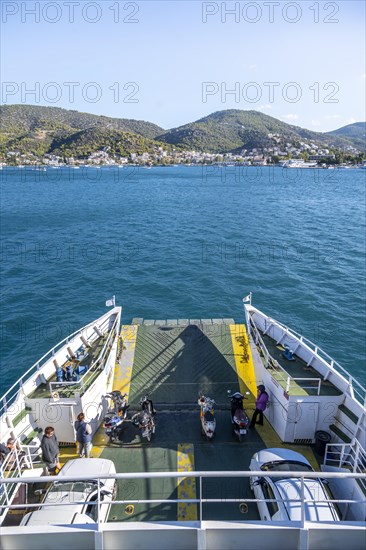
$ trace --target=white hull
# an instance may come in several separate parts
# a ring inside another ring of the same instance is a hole
[[[1,411],[0,441],[5,441],[10,437],[17,439],[20,444],[39,443],[39,436],[46,426],[54,425],[58,441],[64,444],[73,444],[75,440],[73,425],[79,412],[83,411],[90,422],[95,433],[106,411],[107,401],[101,397],[112,388],[121,314],[121,308],[115,307],[95,321],[84,327],[58,344],[29,369],[3,397]],[[88,359],[87,351],[92,350],[98,340],[102,339],[104,334],[99,354],[91,360],[78,380],[57,382],[55,378],[56,369],[61,367],[77,354],[77,350],[84,349],[84,358]]]

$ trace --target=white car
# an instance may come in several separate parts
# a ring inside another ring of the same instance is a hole
[[[257,503],[259,513],[262,520],[269,521],[301,521],[301,478],[296,477],[296,472],[314,471],[307,459],[299,453],[285,448],[268,448],[254,454],[251,460],[249,468],[252,471],[263,471],[263,476],[250,478],[250,486],[254,493],[256,498],[264,500]],[[340,519],[337,509],[333,503],[328,501],[333,499],[326,482],[319,479],[304,478],[304,497],[315,502],[305,502],[305,521],[321,522],[339,521]],[[281,472],[294,472],[294,477],[281,477]],[[279,472],[278,476],[269,478],[264,472]],[[277,500],[271,503],[270,500]]]
[[[68,461],[59,472],[56,482],[51,485],[47,492],[39,510],[27,514],[22,518],[21,526],[51,524],[55,525],[95,523],[98,521],[98,507],[96,503],[98,498],[98,486],[95,476],[103,474],[116,474],[114,462],[106,459],[96,458],[85,458]],[[100,506],[100,521],[107,521],[111,504],[116,492],[116,479],[100,479],[100,489],[101,501],[110,503]],[[78,476],[80,475],[90,475],[90,480],[84,481],[62,481],[63,476]],[[56,506],[45,506],[50,503]]]

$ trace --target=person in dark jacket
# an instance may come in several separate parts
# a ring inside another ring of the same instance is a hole
[[[267,392],[265,390],[265,386],[260,384],[257,388],[258,392],[256,402],[256,407],[249,427],[254,429],[255,424],[263,425],[263,411],[266,409],[269,397]],[[257,423],[257,416],[259,416],[259,419]]]
[[[7,441],[6,445],[0,443],[0,462],[3,463],[6,461],[7,457],[15,448],[15,439],[11,438],[10,437]]]
[[[85,416],[82,411],[78,416],[76,422],[75,420],[74,426],[76,433],[76,440],[78,444],[78,451],[81,458],[84,454],[87,459],[90,457],[90,452],[92,445],[92,432],[91,427],[85,420]]]
[[[55,433],[54,428],[48,425],[45,430],[41,443],[42,457],[43,462],[45,462],[48,471],[51,475],[55,474],[57,469],[60,469],[59,456],[59,451],[58,442]]]

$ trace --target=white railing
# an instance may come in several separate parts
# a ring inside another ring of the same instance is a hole
[[[351,443],[329,443],[326,445],[325,452],[324,464],[337,467],[338,468],[346,468],[355,473],[364,473],[366,468],[366,451],[356,439]]]
[[[215,503],[237,503],[245,506],[249,503],[268,502],[299,502],[301,509],[301,525],[304,526],[306,519],[305,507],[307,503],[325,502],[315,499],[305,498],[305,479],[345,479],[350,478],[358,480],[366,480],[366,473],[338,472],[265,472],[266,477],[296,478],[301,480],[301,491],[298,499],[273,499],[243,498],[203,498],[203,480],[213,478],[258,478],[263,477],[263,471],[237,471],[233,472],[223,471],[193,471],[191,472],[155,472],[107,474],[93,475],[93,480],[97,482],[98,499],[94,504],[88,501],[84,501],[68,503],[62,502],[62,506],[74,506],[78,504],[85,504],[97,506],[97,524],[102,522],[100,512],[101,506],[108,506],[112,503],[120,505],[139,504],[170,504],[189,503],[198,505],[199,513],[198,518],[201,523],[204,519],[203,505]],[[101,481],[108,479],[123,480],[154,479],[159,478],[176,479],[178,484],[183,477],[196,478],[198,497],[182,499],[133,499],[106,501],[100,500],[101,488]],[[4,517],[4,513],[13,510],[26,508],[30,511],[41,508],[59,506],[60,504],[54,501],[46,504],[29,504],[25,503],[13,505],[8,495],[13,492],[16,484],[24,483],[28,484],[37,483],[55,483],[77,481],[90,481],[90,475],[76,476],[53,477],[46,476],[38,477],[26,477],[14,479],[4,478],[0,480],[0,485],[3,493],[0,497],[0,517]],[[339,504],[365,504],[366,500],[346,499],[329,499],[328,503]]]
[[[309,381],[317,383],[316,395],[320,395],[321,383],[322,382],[321,378],[310,378],[306,377],[302,378],[297,377],[295,378],[288,374],[288,373],[269,352],[253,320],[250,328],[253,334],[254,333],[256,345],[259,345],[264,356],[266,368],[272,368],[276,369],[286,391],[289,395],[292,389],[297,389],[300,385],[296,382],[303,382],[300,387],[305,390],[314,390],[315,386],[307,386],[303,384]]]
[[[344,377],[348,382],[351,394],[362,406],[366,407],[366,388],[361,384],[343,367],[328,354],[310,340],[301,334],[278,321],[270,320],[273,324],[277,325],[290,335],[298,339],[303,344],[307,346],[313,354],[326,363],[327,367]],[[255,308],[249,312],[250,320],[252,313],[257,313],[268,319],[270,319]]]
[[[81,395],[86,391],[88,382],[90,378],[90,371],[99,364],[103,364],[104,359],[107,354],[109,346],[114,339],[117,335],[115,331],[118,320],[117,316],[107,338],[107,339],[100,353],[96,359],[89,366],[86,372],[81,376],[79,380],[72,381],[68,382],[64,381],[60,382],[50,382],[50,391],[52,396],[55,393],[59,394],[59,397],[62,397],[62,391],[67,390],[68,386],[73,391],[72,395],[68,395],[68,397],[72,397],[77,391]]]
[[[96,321],[96,320],[86,325],[82,328],[74,332],[59,342],[50,350],[45,354],[22,375],[9,389],[1,398],[2,402],[0,406],[0,415],[1,417],[11,404],[15,401],[25,382],[33,374],[41,369],[42,364],[49,360],[59,350],[73,339],[77,335],[82,335],[86,330],[95,325]],[[115,324],[118,318],[118,313],[115,322]],[[106,321],[110,320],[107,316]]]

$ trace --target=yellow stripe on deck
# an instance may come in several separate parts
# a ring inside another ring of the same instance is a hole
[[[244,324],[230,324],[230,330],[231,336],[236,368],[239,381],[240,392],[244,395],[247,387],[255,397],[257,393],[257,385],[254,368],[253,360],[249,343],[249,339],[247,333],[246,328]]]
[[[138,325],[124,325],[122,327],[120,335],[122,339],[123,350],[120,362],[116,364],[114,379],[113,390],[120,390],[122,394],[125,393],[129,395],[135,351]]]
[[[177,469],[178,472],[185,472],[194,471],[194,445],[190,443],[178,444],[177,459],[178,464]],[[195,478],[189,477],[178,478],[178,499],[196,499],[196,482]],[[177,518],[178,521],[197,521],[197,503],[183,503],[178,503]]]
[[[122,327],[120,335],[122,339],[122,347],[123,345],[122,355],[120,361],[116,361],[113,386],[113,390],[120,390],[122,394],[126,392],[129,396],[136,343],[138,325],[126,325]],[[92,458],[93,457],[99,458],[108,442],[108,438],[104,432],[103,423],[102,423],[93,438],[93,447],[91,453]]]

